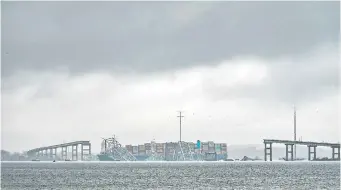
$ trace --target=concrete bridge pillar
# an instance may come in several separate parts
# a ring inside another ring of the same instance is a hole
[[[272,161],[272,143],[268,143],[264,142],[264,147],[265,145],[264,150],[264,160],[267,161],[267,157],[269,156],[270,157],[270,161]]]
[[[38,150],[35,154],[36,158],[42,157],[41,156],[41,152],[39,151]]]
[[[50,153],[49,158],[54,159],[56,159],[56,156],[57,148],[50,148],[49,151]]]
[[[84,157],[84,151],[83,144],[81,144],[81,160],[85,160],[83,159]]]
[[[294,149],[293,148],[294,144],[285,144],[286,146],[286,161],[289,161],[289,153],[290,155],[290,160],[293,161],[293,151]],[[290,150],[289,148],[290,145]]]
[[[335,159],[340,160],[340,148],[338,145],[337,147],[333,146],[332,149],[332,159],[335,160]],[[335,151],[336,150],[338,151]]]
[[[67,159],[67,146],[63,146],[62,149],[62,158],[63,160]]]
[[[53,149],[51,149],[53,148],[49,149],[49,158],[53,158]]]
[[[89,157],[91,154],[91,144],[81,144],[81,160],[84,160],[84,156],[88,155]],[[86,146],[87,146],[87,148],[83,147]]]
[[[73,161],[77,161],[78,159],[78,145],[73,145],[72,148],[72,159]]]
[[[53,154],[53,158],[56,159],[57,159],[57,148],[54,148]]]
[[[316,147],[318,146],[314,145],[308,145],[308,160],[313,160],[311,159],[316,160]],[[311,156],[313,153],[313,158],[311,158]]]

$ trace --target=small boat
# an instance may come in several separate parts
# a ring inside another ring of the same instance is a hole
[[[53,162],[56,162],[54,159]]]

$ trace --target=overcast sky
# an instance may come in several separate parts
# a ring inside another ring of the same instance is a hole
[[[293,104],[297,105],[297,132],[304,140],[337,142],[340,136],[338,115],[340,83],[339,52],[340,2],[109,2],[2,2],[1,10],[2,100],[1,144],[3,149],[15,151],[79,140],[91,140],[93,151],[99,151],[101,138],[115,134],[123,144],[145,143],[154,139],[158,142],[179,140],[179,121],[176,116],[178,110],[184,110],[183,141],[210,140],[232,144],[261,144],[263,138],[293,139]]]

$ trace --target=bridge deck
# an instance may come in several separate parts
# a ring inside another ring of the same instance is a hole
[[[49,146],[36,148],[34,149],[29,150],[27,153],[40,152],[38,151],[49,149],[59,148],[67,146],[77,145],[81,144],[86,145],[90,145],[90,141],[76,141],[72,142],[66,143],[55,145]]]
[[[321,146],[334,147],[340,147],[340,143],[335,143],[319,142],[303,141],[299,141],[285,140],[269,139],[264,139],[264,143],[271,143],[288,144],[305,145]]]

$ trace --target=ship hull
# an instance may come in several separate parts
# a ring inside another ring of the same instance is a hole
[[[116,160],[112,157],[106,154],[101,154],[97,155],[97,156],[100,161],[118,161]]]
[[[113,157],[107,154],[101,154],[97,155],[97,156],[100,161],[121,161],[117,159],[116,159]],[[225,154],[217,154],[215,158],[213,159],[214,158],[208,159],[204,159],[207,161],[214,161],[223,160],[227,160],[227,155]],[[136,160],[139,161],[147,161],[149,157],[150,156],[144,155],[138,155],[140,156],[135,156]],[[165,162],[168,159],[164,159]]]
[[[97,155],[97,156],[100,161],[121,161],[117,159],[116,159],[113,157],[107,154],[101,154]],[[135,156],[136,160],[139,161],[143,161],[148,160],[146,159],[150,156]]]
[[[146,155],[139,155],[134,157],[137,159],[135,160],[140,161],[145,161],[150,157]]]
[[[224,160],[224,161],[228,159],[228,157],[227,153],[225,154],[217,154],[217,160],[219,161],[220,160]]]

